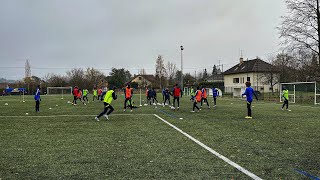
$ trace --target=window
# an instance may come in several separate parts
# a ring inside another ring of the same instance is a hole
[[[250,82],[250,77],[247,77],[247,81]]]
[[[233,83],[239,83],[239,78],[233,78]]]
[[[139,78],[140,81],[142,79],[140,75]]]

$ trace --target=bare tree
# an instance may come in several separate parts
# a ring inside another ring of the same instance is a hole
[[[173,79],[174,80],[177,70],[176,64],[169,62],[166,64],[166,71],[167,69],[166,74],[166,76],[168,80],[169,84],[172,84]]]
[[[294,51],[299,50],[297,51],[303,50],[311,52],[319,56],[320,50],[319,39],[320,41],[320,28],[319,30],[320,23],[319,0],[286,0],[287,7],[289,11],[287,16],[282,17],[283,20],[280,27],[278,27],[280,33],[280,37],[284,38],[283,44],[287,46],[290,50]]]
[[[201,71],[199,71],[196,76],[196,77],[198,81],[199,82],[200,82],[204,81],[203,76],[203,72]]]
[[[67,71],[67,76],[69,80],[69,82],[71,86],[77,86],[81,87],[85,86],[84,80],[83,82],[85,76],[84,73],[83,69],[79,68],[75,68],[69,71]]]
[[[45,76],[45,80],[48,86],[57,87],[62,87],[67,86],[67,78],[65,76],[53,74],[48,74]]]
[[[320,66],[318,65],[318,61],[317,56],[315,53],[311,53],[303,51],[299,51],[293,54],[295,60],[293,65],[295,68],[297,72],[297,77],[298,81],[320,81]]]
[[[156,78],[159,78],[160,82],[160,88],[162,88],[162,81],[164,80],[161,80],[165,77],[166,73],[166,69],[164,65],[164,61],[161,55],[158,55],[158,58],[156,60],[156,75],[155,73]]]
[[[276,57],[272,56],[270,56],[269,58],[268,56],[269,62],[272,65],[270,66],[266,66],[266,71],[259,76],[259,80],[263,82],[263,84],[267,84],[271,86],[272,94],[274,91],[274,86],[279,83],[280,83],[280,72],[281,66],[276,66]]]
[[[97,86],[106,79],[106,76],[100,71],[93,68],[87,68],[86,72],[85,73],[86,87],[88,88],[92,88]]]
[[[146,70],[144,68],[140,70],[139,74],[142,75],[146,75]]]

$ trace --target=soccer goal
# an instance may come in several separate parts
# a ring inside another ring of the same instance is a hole
[[[282,102],[282,91],[285,86],[288,90],[289,92],[289,102],[293,103],[297,103],[306,104],[311,103],[315,105],[319,105],[320,103],[320,90],[318,85],[317,87],[317,82],[293,82],[291,83],[280,83],[280,102]]]
[[[64,95],[72,95],[72,87],[47,87],[47,95],[61,95],[61,99],[64,99]]]

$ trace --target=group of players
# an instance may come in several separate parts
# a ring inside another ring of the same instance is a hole
[[[182,96],[182,89],[176,84],[171,92],[168,88],[162,89],[163,100],[162,104],[164,108],[167,104],[174,110],[179,110],[180,106],[180,99]],[[193,88],[191,88],[190,93],[191,97],[190,99],[193,103],[193,110],[190,112],[195,112],[195,108],[197,108],[198,112],[201,110],[203,102],[207,104],[208,109],[210,109],[209,103],[207,99],[207,92],[206,88],[202,87],[201,91],[199,86],[195,92]],[[115,110],[111,104],[112,101],[117,99],[117,95],[115,93],[116,88],[115,87],[102,95],[104,106],[104,110],[97,116],[95,118],[96,121],[99,121],[99,118],[103,116],[107,119],[109,119],[109,115]],[[130,87],[129,83],[124,90],[125,101],[124,99],[124,112],[128,107],[132,113],[134,105],[132,101],[133,92],[133,88]],[[154,88],[146,88],[147,105],[156,105],[156,103],[159,103],[157,99],[157,94]],[[217,88],[213,88],[214,107],[216,107],[216,100],[219,95],[219,92]],[[170,96],[173,96],[173,102],[172,107],[170,101]],[[201,103],[200,109],[196,104]],[[177,107],[175,106],[177,101]]]
[[[79,101],[82,102],[85,106],[87,102],[88,104],[89,102],[88,97],[87,97],[89,93],[90,92],[86,89],[83,89],[83,90],[79,88],[76,85],[73,89],[72,93],[74,97],[73,102],[72,100],[72,105],[77,105],[77,100],[81,100]],[[98,100],[102,98],[103,90],[102,88],[96,89],[97,88],[93,88],[93,97],[92,101],[96,100],[94,99]]]
[[[198,113],[201,110],[203,103],[207,103],[207,108],[210,109],[210,106],[208,101],[207,96],[206,88],[197,86],[196,91],[191,86],[190,93],[191,97],[190,99],[193,103],[193,107],[191,112],[195,112],[196,108]],[[162,92],[163,97],[163,101],[164,101],[162,105],[165,107],[167,100],[170,106],[170,96],[173,96],[173,103],[171,109],[176,110],[175,101],[177,101],[177,111],[180,107],[180,102],[179,100],[182,95],[182,91],[180,87],[176,84],[171,94],[168,88],[164,89]],[[98,122],[100,117],[104,115],[108,119],[108,115],[110,115],[114,109],[111,105],[112,100],[118,99],[114,92],[115,88],[107,92],[104,98],[104,111],[99,114],[99,115],[95,118]],[[246,87],[245,91],[241,96],[246,96],[247,112],[247,116],[244,118],[251,119],[252,117],[252,112],[251,107],[253,100],[254,95],[257,101],[258,98],[254,90],[251,86],[251,82],[245,82]],[[125,111],[127,107],[127,102],[129,102],[129,106],[132,112],[132,106],[130,106],[132,98],[133,91],[128,84],[124,91],[125,95],[124,110]],[[282,96],[284,102],[281,109],[284,110],[285,105],[287,111],[292,111],[288,109],[289,101],[288,91],[284,86]],[[151,100],[155,105],[156,97],[156,93],[154,89],[147,89],[146,92],[147,100],[151,105]],[[219,97],[219,92],[217,88],[212,88],[214,104],[214,107],[216,107],[217,97]],[[200,103],[200,107],[198,107],[198,103]]]
[[[94,88],[93,91],[93,100],[99,100],[103,101],[104,109],[99,115],[95,117],[95,120],[99,121],[99,117],[103,116],[107,119],[109,119],[108,115],[110,115],[114,110],[113,106],[111,105],[112,101],[117,99],[117,96],[115,92],[116,87],[114,87],[108,91],[101,89],[103,88],[98,89]],[[168,88],[162,89],[163,101],[163,107],[168,104],[173,110],[179,110],[180,106],[180,99],[182,96],[182,89],[176,84],[171,92]],[[201,110],[203,103],[207,103],[207,108],[210,109],[210,106],[207,97],[207,91],[205,87],[200,87],[198,86],[195,92],[192,86],[190,92],[191,99],[189,100],[193,102],[192,112],[195,112],[196,108],[198,113]],[[246,87],[245,92],[241,95],[246,97],[248,115],[244,118],[252,119],[252,114],[251,106],[253,99],[254,95],[257,101],[258,98],[255,92],[251,86],[251,82],[245,82]],[[75,86],[72,93],[74,97],[72,105],[77,105],[77,100],[79,100],[85,105],[89,103],[88,96],[89,91],[86,89],[82,90],[76,86]],[[134,107],[132,99],[133,93],[133,88],[130,87],[129,83],[124,90],[124,94],[125,98],[124,103],[124,112],[129,107],[132,113]],[[154,88],[150,89],[147,88],[146,91],[147,103],[156,105],[155,102],[159,103],[157,99],[157,94]],[[282,96],[284,102],[281,109],[284,110],[285,105],[287,111],[292,111],[288,109],[289,103],[289,94],[288,90],[284,86]],[[40,87],[39,85],[36,92],[34,98],[36,102],[36,112],[39,112],[39,105],[41,100],[40,95]],[[216,88],[212,88],[213,96],[214,107],[216,107],[217,97],[219,97],[219,90]],[[170,101],[170,96],[173,96],[173,102],[172,107]],[[177,100],[177,109],[175,103]],[[200,108],[198,105],[200,102]]]

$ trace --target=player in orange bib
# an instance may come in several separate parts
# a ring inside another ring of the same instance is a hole
[[[202,93],[201,105],[200,108],[202,108],[202,106],[203,102],[207,103],[208,109],[210,109],[210,106],[207,99],[207,93],[205,88],[203,86],[201,91]]]
[[[199,87],[198,85],[197,90],[195,94],[195,100],[193,102],[193,110],[190,112],[195,112],[195,108],[197,108],[197,112],[199,112],[199,110],[201,110],[197,105],[197,103],[201,102],[202,98],[202,92]]]
[[[130,84],[128,84],[124,91],[125,96],[124,107],[124,111],[126,111],[127,105],[128,100],[129,102],[129,106],[131,110],[132,113],[132,98],[133,90],[134,89],[130,88]]]
[[[82,99],[82,91],[80,88],[77,95],[77,99],[79,99],[85,106],[86,104]]]

